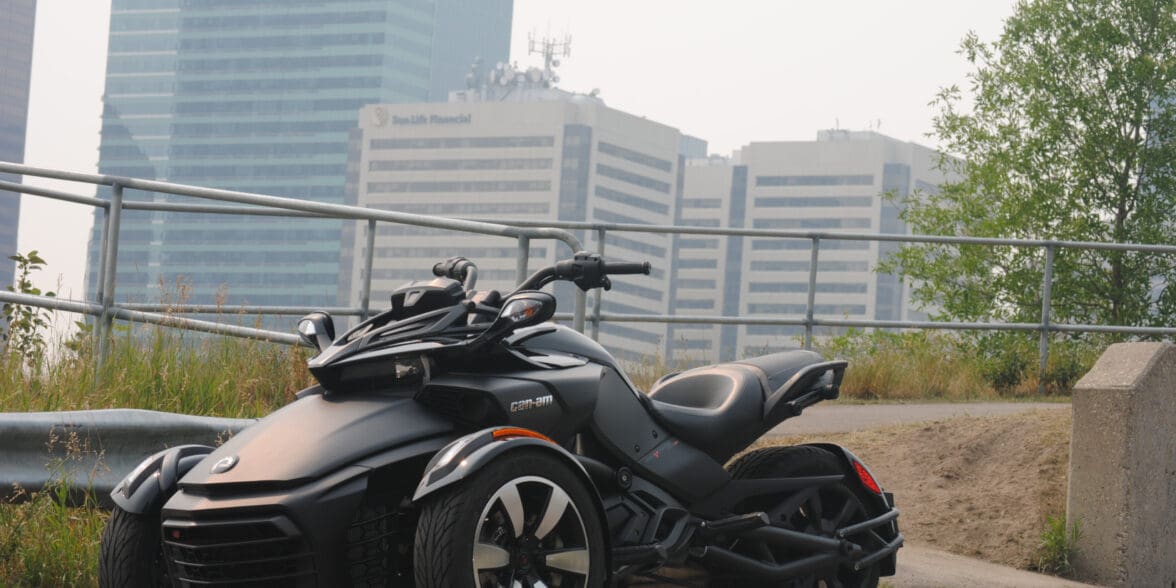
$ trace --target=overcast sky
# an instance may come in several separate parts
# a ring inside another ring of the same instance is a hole
[[[596,88],[609,106],[667,124],[710,142],[710,152],[724,155],[751,141],[812,140],[822,128],[875,129],[887,135],[932,146],[930,102],[940,87],[962,82],[968,67],[955,48],[970,29],[987,41],[996,38],[1014,0],[863,0],[818,2],[795,0],[590,0],[515,0],[512,59],[522,65],[535,64],[539,58],[527,56],[527,33],[572,35],[572,55],[559,70],[564,89],[586,92]],[[26,159],[28,165],[85,172],[95,172],[109,20],[109,0],[38,0]],[[19,250],[39,250],[50,266],[37,284],[67,297],[81,298],[87,239],[93,215],[88,207],[25,196],[22,205]],[[93,189],[26,178],[26,182],[92,196]]]

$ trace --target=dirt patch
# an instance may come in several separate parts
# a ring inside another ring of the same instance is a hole
[[[897,506],[901,511],[900,528],[908,541],[996,563],[1030,570],[1047,517],[1064,514],[1068,471],[1071,412],[1070,408],[1034,411],[995,417],[963,417],[854,433],[770,439],[761,445],[784,445],[820,441],[844,445],[866,462],[885,488],[895,493]]]

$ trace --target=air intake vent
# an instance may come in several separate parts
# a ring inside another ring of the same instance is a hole
[[[163,523],[164,546],[174,586],[238,586],[242,587],[313,586],[316,580],[313,557],[297,527],[285,516],[276,516],[271,518],[227,521],[192,521],[169,519]]]

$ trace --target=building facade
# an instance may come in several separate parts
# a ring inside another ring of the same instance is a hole
[[[729,159],[691,160],[685,168],[684,196],[680,208],[681,224],[804,231],[903,234],[909,232],[899,218],[899,209],[882,196],[889,192],[903,197],[915,191],[932,192],[944,181],[935,150],[872,132],[821,131],[816,141],[750,143]],[[679,240],[674,313],[683,314],[804,318],[806,312],[812,241],[803,239],[690,236]],[[868,320],[918,320],[924,316],[909,305],[910,294],[897,276],[875,272],[878,262],[900,246],[895,243],[825,239],[820,242],[814,314],[817,318],[844,318]],[[715,361],[760,354],[797,346],[801,341],[803,326],[675,326],[670,333],[670,357],[683,362]]]
[[[377,105],[364,108],[354,143],[354,203],[376,209],[479,219],[589,221],[670,225],[675,218],[684,158],[680,156],[683,135],[676,129],[607,107],[597,98],[550,89],[521,89],[489,99],[476,98],[477,92],[464,93],[448,104]],[[479,289],[511,290],[516,282],[516,240],[498,237],[447,232],[407,226],[381,225],[375,237],[372,294],[373,304],[385,304],[391,291],[410,280],[428,280],[433,263],[460,254],[476,261],[479,268]],[[662,235],[610,232],[604,243],[607,259],[652,262],[652,275],[616,277],[601,310],[618,313],[665,314],[671,302],[672,238]],[[600,341],[621,358],[636,360],[656,350],[667,339],[665,325],[605,322],[600,327]],[[365,248],[365,223],[354,223],[343,250],[355,253],[344,268],[340,302],[358,305]],[[530,266],[532,271],[572,254],[560,241],[531,241]],[[558,283],[556,293],[562,310],[571,310],[572,286]],[[595,235],[579,232],[580,239],[589,249],[596,249]]]
[[[103,173],[335,203],[343,202],[350,134],[360,108],[370,103],[425,102],[464,87],[468,64],[476,58],[506,60],[510,34],[512,0],[366,0],[281,2],[273,0],[113,0],[99,167]],[[123,216],[118,263],[118,298],[139,302],[153,302],[176,293],[190,303],[331,305],[337,292],[341,222],[291,218],[132,212]],[[88,291],[94,293],[101,233],[97,221],[91,238]],[[148,196],[128,190],[125,199],[140,199]]]
[[[36,3],[36,0],[0,0],[0,59],[0,161],[23,163],[27,120]],[[7,258],[17,253],[17,239],[20,210],[20,195],[0,190],[0,290],[14,284],[14,263]],[[19,181],[18,177],[0,173],[0,179],[7,181]]]

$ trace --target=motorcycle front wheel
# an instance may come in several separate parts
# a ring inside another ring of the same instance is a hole
[[[537,450],[522,449],[508,452],[457,485],[428,498],[421,507],[414,545],[414,570],[417,587],[507,588],[542,585],[563,588],[580,588],[604,586],[606,573],[603,530],[592,495],[574,472],[557,458]]]
[[[131,513],[115,506],[103,531],[100,548],[99,569],[99,587],[149,586],[171,586],[162,546],[159,514],[143,515]]]

